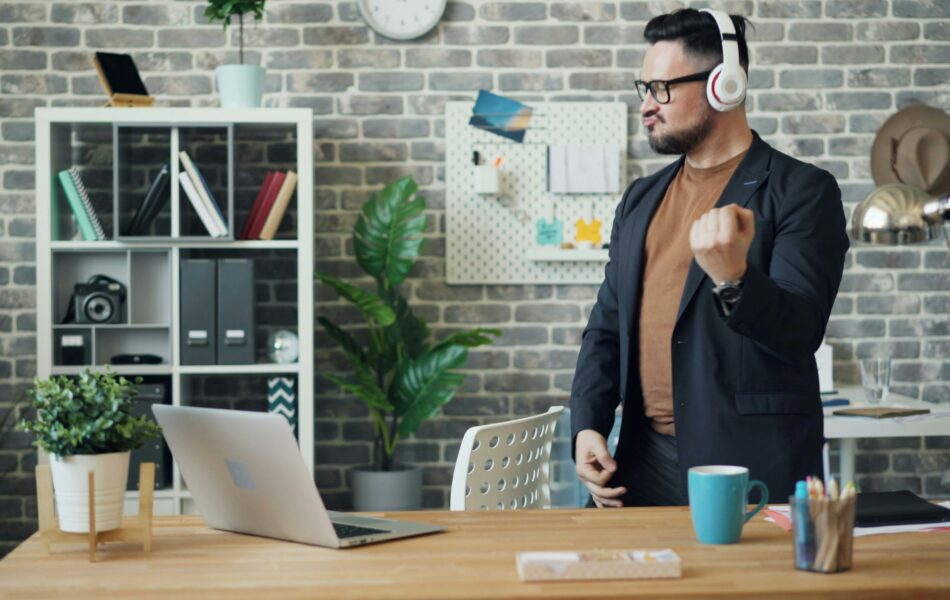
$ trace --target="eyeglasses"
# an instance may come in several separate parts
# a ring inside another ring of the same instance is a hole
[[[645,100],[648,93],[652,94],[655,100],[660,104],[665,104],[670,102],[670,85],[689,82],[706,80],[712,71],[706,71],[668,80],[658,80],[646,81],[638,80],[634,82],[639,96],[641,100]]]

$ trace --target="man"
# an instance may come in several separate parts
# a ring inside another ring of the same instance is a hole
[[[648,46],[638,87],[642,101],[640,112],[651,146],[657,153],[682,155],[676,162],[629,185],[615,213],[604,280],[584,333],[574,380],[571,402],[576,470],[598,507],[687,504],[687,470],[695,465],[726,464],[748,466],[752,478],[765,481],[775,502],[791,495],[795,481],[820,472],[823,423],[814,353],[820,344],[841,278],[848,241],[839,188],[831,174],[774,150],[749,128],[741,96],[732,110],[712,109],[722,99],[706,94],[710,71],[723,61],[723,38],[712,14],[689,9],[653,18],[644,29]],[[734,26],[741,70],[748,71],[744,17],[719,15]],[[624,405],[617,453],[612,458],[605,443],[619,402]]]

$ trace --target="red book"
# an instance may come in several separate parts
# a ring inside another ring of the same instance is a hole
[[[260,210],[254,215],[254,219],[250,226],[247,239],[255,240],[258,239],[260,233],[286,176],[286,173],[278,171],[274,173],[268,188],[261,203]]]
[[[267,173],[252,206],[248,217],[243,226],[239,239],[243,240],[250,239],[248,235],[250,231],[252,222],[255,220],[256,216],[259,212],[270,183],[276,172],[272,171]]]

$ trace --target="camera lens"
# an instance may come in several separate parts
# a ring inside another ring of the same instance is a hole
[[[112,317],[115,312],[115,307],[111,299],[103,293],[95,293],[88,296],[83,304],[83,311],[87,319],[91,322],[99,323],[108,322]]]

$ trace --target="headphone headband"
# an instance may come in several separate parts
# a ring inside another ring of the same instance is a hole
[[[721,37],[723,58],[723,64],[725,69],[742,69],[739,58],[738,37],[734,25],[730,17],[724,12],[712,9],[701,9],[700,12],[704,12],[709,14],[715,19]]]

